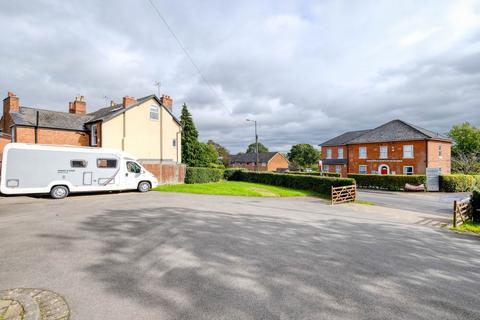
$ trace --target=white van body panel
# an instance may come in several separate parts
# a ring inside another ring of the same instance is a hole
[[[54,186],[61,185],[67,186],[70,193],[124,190],[136,189],[140,181],[148,181],[153,188],[157,186],[158,182],[155,176],[139,164],[131,155],[118,150],[88,147],[77,147],[15,143],[10,143],[4,149],[0,179],[0,192],[7,195],[20,194],[30,194],[49,193]]]

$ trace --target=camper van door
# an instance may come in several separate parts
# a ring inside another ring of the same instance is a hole
[[[135,189],[139,186],[138,185],[141,180],[142,173],[142,169],[140,165],[134,161],[127,160],[126,163],[125,181],[125,185],[127,189]]]

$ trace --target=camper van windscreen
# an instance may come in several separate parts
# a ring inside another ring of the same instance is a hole
[[[97,160],[97,167],[100,168],[116,168],[117,166],[117,160],[115,159],[108,159],[100,158],[98,159]]]

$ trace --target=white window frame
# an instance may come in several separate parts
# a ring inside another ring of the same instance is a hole
[[[368,174],[368,173],[367,169],[368,171],[367,165],[359,165],[359,174]],[[363,172],[362,173],[362,168],[364,168]]]
[[[388,159],[388,146],[380,146],[379,153],[379,158],[382,159]]]
[[[149,119],[152,121],[159,121],[160,117],[160,111],[159,107],[155,105],[151,105],[149,108]],[[152,117],[152,114],[156,114],[156,117]]]
[[[91,129],[90,142],[91,146],[97,146],[97,124],[93,124],[91,125]]]
[[[359,147],[359,159],[367,159],[367,147]],[[363,155],[362,156],[362,151],[364,151]]]
[[[339,159],[343,159],[344,157],[344,151],[343,147],[339,148],[338,149],[338,153],[337,158]]]
[[[412,175],[414,174],[414,166],[403,166],[403,175]],[[406,172],[406,168],[411,168],[411,173],[409,174]]]
[[[341,174],[342,170],[342,166],[340,165],[336,165],[335,169],[335,173],[340,174]]]
[[[438,157],[439,159],[443,159],[443,149],[441,144],[439,144],[438,147]]]
[[[324,165],[323,168],[323,172],[329,172],[329,168],[330,169],[329,165]]]
[[[414,146],[412,145],[403,145],[403,158],[406,159],[413,159],[414,157]],[[407,150],[407,148],[409,148],[412,150]]]
[[[332,149],[330,148],[329,147],[326,151],[326,159],[332,159]]]
[[[16,137],[16,127],[12,127],[11,130],[11,142],[13,143],[17,141],[15,141]]]

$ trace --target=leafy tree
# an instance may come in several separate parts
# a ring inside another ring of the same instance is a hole
[[[458,125],[454,125],[450,131],[449,130],[448,136],[454,140],[454,144],[452,150],[453,155],[458,155],[462,154],[467,155],[480,153],[480,129],[473,126],[468,122],[466,122]]]
[[[313,165],[319,160],[320,156],[319,151],[315,149],[312,145],[308,144],[298,144],[291,147],[290,151],[287,155],[290,162],[296,163],[303,168]]]
[[[217,143],[212,140],[208,140],[207,144],[211,145],[214,147],[218,154],[219,158],[221,158],[221,162],[225,165],[229,165],[228,164],[230,160],[230,152],[223,146]]]
[[[263,143],[258,142],[258,152],[261,153],[265,152],[269,152],[268,148],[262,144]],[[255,153],[256,151],[256,143],[253,143],[249,145],[246,151],[246,153]]]
[[[447,135],[453,139],[454,143],[452,149],[452,172],[469,173],[476,173],[480,172],[480,128],[477,128],[466,121],[465,123],[454,125]]]
[[[191,166],[196,167],[207,167],[211,165],[209,164],[216,164],[218,159],[218,154],[214,147],[212,145],[205,143],[198,142],[196,146],[196,151],[195,156],[192,160],[191,162]]]
[[[181,116],[180,120],[182,127],[181,141],[182,145],[182,161],[189,166],[194,166],[196,159],[200,149],[198,138],[198,132],[195,126],[191,115],[185,102],[182,107]]]

